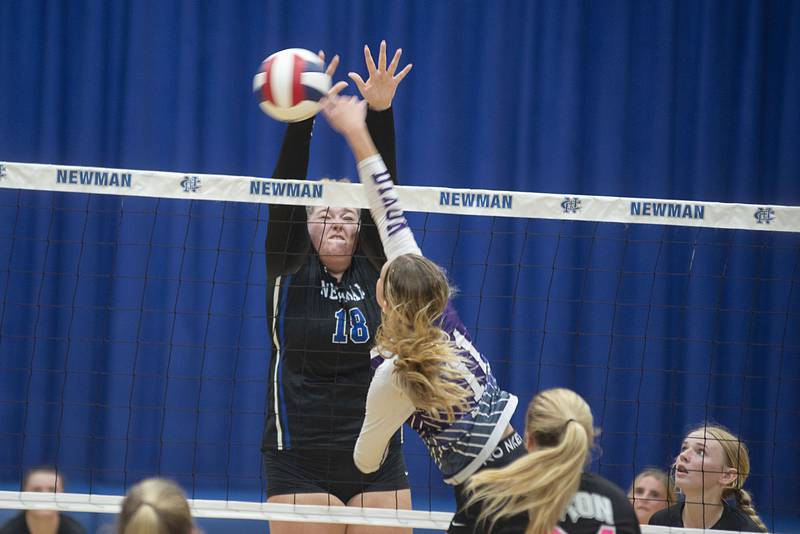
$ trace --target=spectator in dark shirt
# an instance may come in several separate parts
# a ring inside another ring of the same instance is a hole
[[[628,498],[634,508],[639,524],[648,524],[653,514],[678,502],[675,490],[674,483],[666,472],[655,468],[646,468],[636,476],[628,492]]]
[[[56,510],[30,509],[21,512],[0,527],[0,534],[86,534],[85,529],[74,519]],[[27,472],[23,480],[22,491],[31,492],[64,493],[64,480],[54,467],[37,467]]]

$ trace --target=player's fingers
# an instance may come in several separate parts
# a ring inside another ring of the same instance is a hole
[[[359,91],[363,94],[366,89],[366,84],[359,74],[353,72],[349,72],[348,76],[356,85]]]
[[[327,113],[330,109],[331,101],[328,97],[324,97],[319,100],[320,107],[323,112],[323,113]]]
[[[339,81],[328,91],[327,95],[328,97],[337,95],[344,89],[348,86],[348,83],[344,81]]]
[[[386,70],[386,44],[385,40],[382,40],[380,46],[378,66],[378,70],[382,72]]]
[[[333,57],[333,58],[328,66],[326,70],[327,75],[332,77],[338,67],[340,60],[339,56],[338,54]]]
[[[364,50],[365,60],[369,76],[372,77],[376,71],[376,67],[369,48],[368,45],[364,45]]]
[[[395,53],[391,62],[387,70],[388,74],[393,76],[397,68],[400,58],[402,54],[402,49],[398,49]]]
[[[394,78],[395,82],[399,84],[413,68],[413,64],[409,64],[401,70]]]
[[[325,59],[325,53],[323,50],[319,50],[318,52],[318,56],[324,63]]]

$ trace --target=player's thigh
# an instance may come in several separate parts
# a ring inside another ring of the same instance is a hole
[[[282,521],[269,521],[270,534],[345,534],[346,530],[346,525],[319,523],[289,522]],[[344,506],[344,503],[336,497],[327,493],[300,493],[296,494],[291,494],[275,495],[267,499],[267,503],[333,506]]]
[[[349,500],[346,505],[356,507],[381,508],[393,509],[410,510],[412,505],[410,489],[400,489],[402,490],[368,492],[356,495]],[[368,534],[372,533],[385,534],[411,534],[412,529],[408,528],[394,527],[378,527],[366,525],[347,525],[346,534]]]

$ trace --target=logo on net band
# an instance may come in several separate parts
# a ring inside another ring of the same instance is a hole
[[[201,187],[201,180],[196,176],[190,176],[186,175],[180,184],[184,192],[188,193],[191,192],[197,192]]]
[[[759,207],[754,214],[754,218],[756,219],[758,224],[770,224],[776,218],[774,209],[770,207]]]
[[[0,179],[5,178],[7,174],[7,169],[5,164],[0,163]]]
[[[563,213],[576,213],[582,208],[581,201],[578,197],[565,197],[565,199],[561,202],[560,206],[562,207]]]

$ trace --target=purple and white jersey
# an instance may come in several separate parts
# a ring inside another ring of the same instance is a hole
[[[354,459],[358,468],[364,472],[373,472],[379,468],[385,455],[388,439],[406,421],[421,437],[448,484],[456,485],[461,484],[483,465],[502,438],[517,405],[517,397],[498,388],[488,362],[473,344],[453,305],[449,302],[442,319],[442,328],[461,351],[463,365],[468,372],[468,377],[462,384],[472,390],[466,411],[457,412],[455,420],[448,422],[446,416],[434,417],[427,413],[417,410],[393,378],[395,355],[381,353],[377,348],[372,350],[372,363],[375,372],[367,397],[366,417],[354,452]]]
[[[454,422],[447,422],[446,417],[436,418],[427,413],[416,411],[408,421],[409,425],[419,434],[444,476],[446,483],[456,485],[462,483],[484,463],[501,439],[517,405],[517,398],[499,388],[491,372],[490,364],[474,346],[469,333],[461,321],[453,305],[449,302],[443,315],[442,328],[460,350],[463,363],[469,373],[467,379],[461,383],[473,391],[473,395],[468,398],[467,411],[458,414]]]
[[[457,485],[464,482],[483,465],[502,438],[517,405],[517,397],[498,388],[488,362],[473,345],[469,334],[451,303],[448,304],[442,316],[440,325],[463,356],[458,365],[467,371],[467,378],[461,384],[472,391],[465,411],[456,412],[454,421],[448,422],[445,416],[434,417],[417,409],[394,379],[394,361],[398,356],[374,348],[371,352],[372,364],[375,372],[368,391],[365,418],[354,451],[354,463],[364,473],[376,472],[385,457],[391,437],[406,421],[421,437],[448,484]],[[391,260],[402,254],[421,254],[405,218],[390,176],[380,156],[374,156],[359,162],[359,174],[366,189],[371,211],[378,228],[387,258]]]

